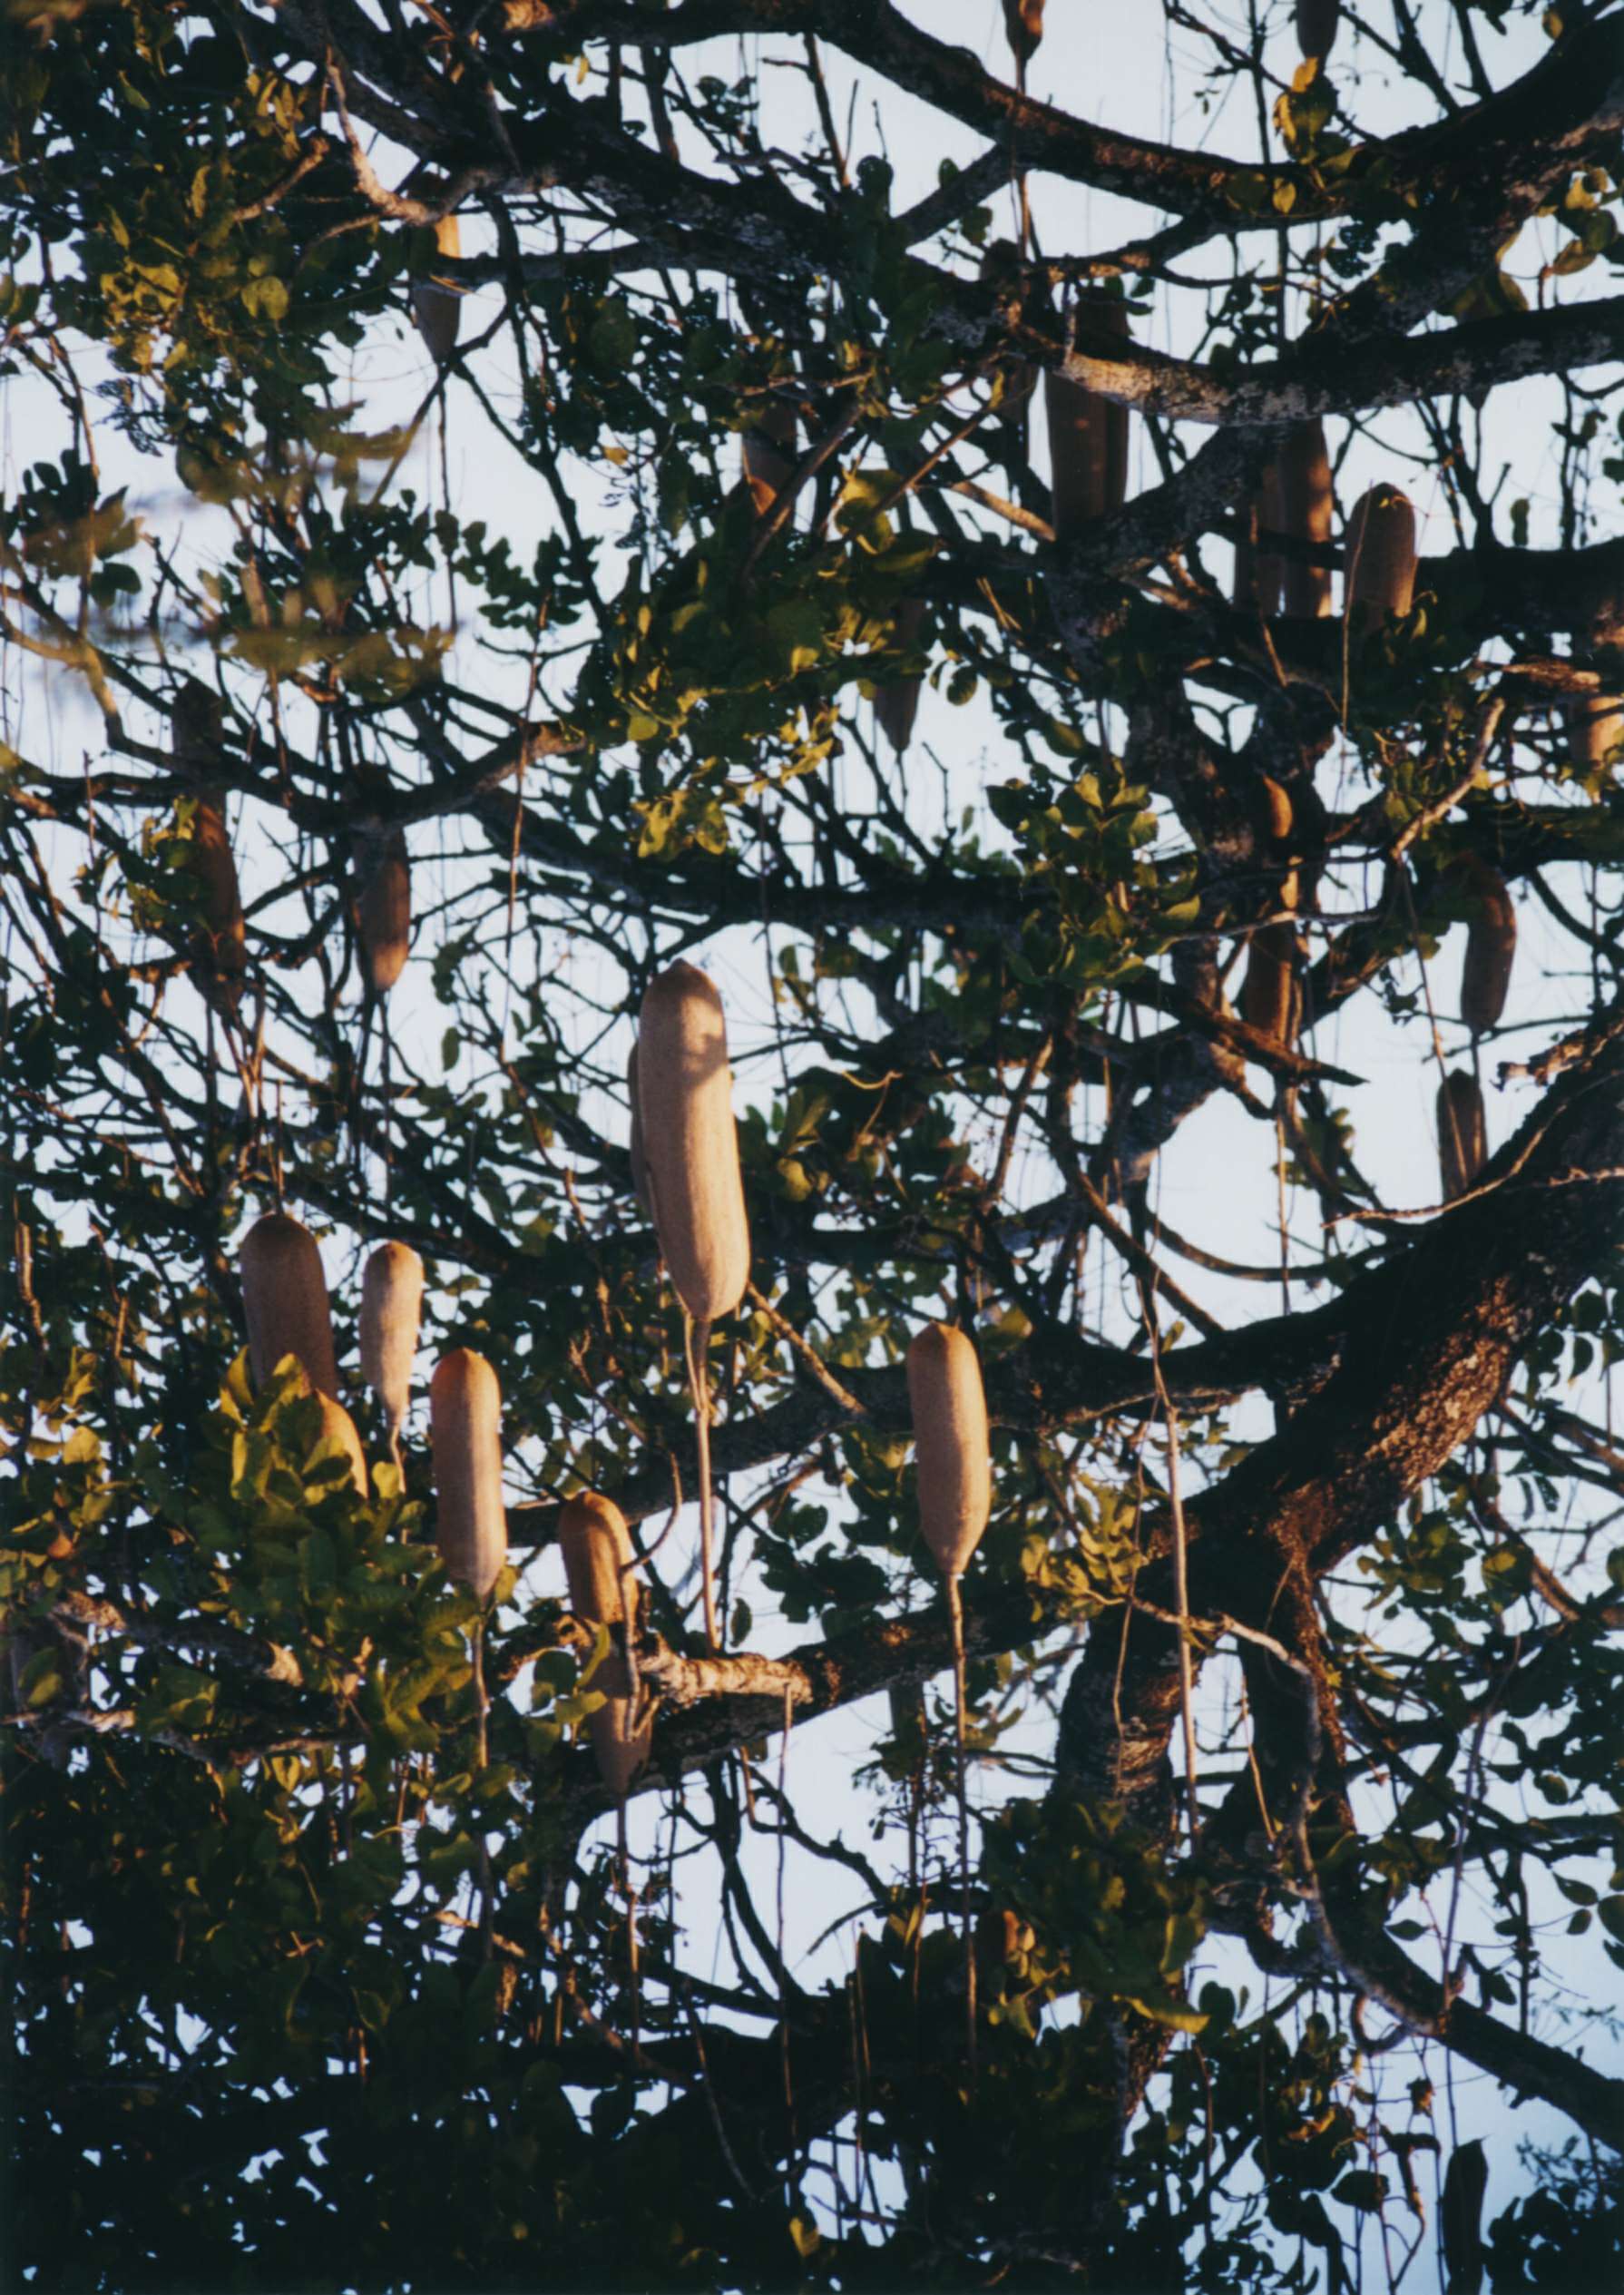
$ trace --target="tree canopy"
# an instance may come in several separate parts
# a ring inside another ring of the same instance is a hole
[[[1624,9],[1501,0],[902,9],[885,0],[11,0],[4,109],[0,1147],[14,1249],[0,1354],[10,2261],[46,2288],[1282,2287],[1437,2268],[1450,2289],[1600,2286],[1616,2241],[1624,2095],[1609,1992],[1624,1956],[1617,1809],[1624,1139],[1621,412]],[[725,1015],[750,1263],[738,1310],[690,1324],[675,1192],[731,1184],[725,1100],[684,1133],[662,1081],[634,1143],[626,1064],[651,984],[702,964]],[[988,1402],[992,1511],[961,1581],[923,1542],[907,1349],[928,1326]],[[416,1370],[385,1374],[367,1263],[387,1242],[427,1270]],[[319,1237],[337,1348],[244,1339],[306,1245]],[[560,1561],[560,1517],[630,1528],[609,1579]],[[499,1382],[506,1545],[479,1490],[489,1387]],[[694,1510],[705,1432],[715,1493],[713,1634]]]

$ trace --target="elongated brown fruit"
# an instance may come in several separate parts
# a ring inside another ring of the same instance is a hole
[[[984,1906],[975,1924],[975,1946],[978,1971],[983,1984],[990,1988],[994,1978],[1005,1966],[1035,1947],[1036,1938],[1032,1927],[1011,1908]]]
[[[1037,377],[1029,360],[1011,356],[998,361],[1002,385],[994,423],[997,457],[1013,473],[1026,466],[1029,406]],[[1018,316],[1020,282],[1023,270],[1023,260],[1018,243],[1005,237],[991,242],[983,252],[979,267],[979,280],[998,289],[1005,319],[1012,321]]]
[[[1250,937],[1241,997],[1242,1018],[1286,1049],[1295,1045],[1300,1019],[1296,966],[1297,938],[1295,927],[1278,921],[1260,927]],[[1276,848],[1286,847],[1294,823],[1290,794],[1269,776],[1261,776],[1261,799],[1267,833]],[[1276,896],[1278,907],[1296,911],[1301,896],[1296,869],[1286,869]]]
[[[572,1608],[577,1615],[596,1624],[624,1625],[629,1640],[638,1633],[640,1595],[631,1537],[622,1514],[610,1499],[588,1492],[565,1502],[560,1511],[559,1529]],[[647,1760],[651,1736],[651,1720],[639,1723],[629,1664],[620,1650],[611,1648],[590,1685],[604,1692],[606,1703],[588,1718],[600,1774],[616,1800],[623,1800],[631,1782]]]
[[[920,1517],[922,1535],[945,1577],[961,1576],[985,1529],[991,1501],[990,1439],[983,1387],[976,1349],[967,1334],[954,1325],[933,1324],[917,1332],[907,1351],[907,1381],[916,1444]]]
[[[751,427],[743,434],[741,449],[743,474],[757,515],[764,518],[794,473],[797,426],[793,409],[770,400],[760,409]]]
[[[893,750],[899,757],[905,751],[912,735],[924,681],[918,674],[892,680],[876,690],[875,715]],[[895,643],[900,650],[912,650],[917,640],[925,611],[922,600],[905,599],[898,611],[895,631]]]
[[[1356,505],[1347,526],[1345,584],[1345,614],[1350,633],[1356,637],[1380,629],[1389,615],[1403,616],[1410,612],[1417,562],[1414,507],[1400,489],[1383,483],[1367,490]]]
[[[1266,830],[1271,840],[1281,847],[1286,845],[1290,838],[1294,820],[1294,810],[1290,795],[1284,786],[1268,775],[1259,775],[1259,781]],[[1297,905],[1295,897],[1282,904],[1294,907]]]
[[[264,1386],[283,1358],[292,1354],[300,1362],[313,1388],[336,1400],[338,1384],[328,1291],[316,1240],[300,1221],[286,1212],[272,1212],[259,1219],[242,1240],[239,1259],[253,1377],[257,1385]]]
[[[1021,63],[1027,63],[1035,52],[1042,38],[1045,0],[1003,0],[1003,11],[1007,39],[1013,52]]]
[[[1318,420],[1294,425],[1285,440],[1276,466],[1279,530],[1292,539],[1306,544],[1330,544],[1335,507],[1331,468],[1322,424]],[[1286,555],[1280,559],[1283,610],[1287,617],[1316,619],[1332,613],[1331,568]]]
[[[1052,468],[1054,528],[1060,539],[1068,539],[1094,520],[1120,510],[1126,496],[1130,435],[1128,408],[1050,370],[1044,378]],[[1115,300],[1089,302],[1080,315],[1087,326],[1126,338],[1130,329],[1124,306]]]
[[[1485,1110],[1482,1091],[1474,1076],[1463,1069],[1447,1074],[1435,1095],[1439,1160],[1443,1200],[1453,1201],[1465,1192],[1474,1182],[1487,1157]]]
[[[1296,965],[1296,937],[1294,927],[1280,922],[1263,927],[1251,935],[1242,990],[1242,1015],[1247,1023],[1288,1051],[1294,1045],[1298,1029],[1298,987]]]
[[[1580,771],[1593,771],[1605,766],[1624,740],[1624,696],[1617,692],[1591,695],[1570,705],[1566,715],[1570,760]]]
[[[660,1248],[678,1296],[696,1324],[709,1324],[735,1310],[749,1279],[750,1248],[739,1163],[724,1016],[720,997],[706,973],[680,960],[651,982],[641,1003],[638,1044],[638,1094],[648,1182]]]
[[[1484,2274],[1485,2252],[1482,2233],[1482,2211],[1488,2179],[1488,2164],[1482,2141],[1473,2138],[1455,2147],[1445,2173],[1439,2213],[1439,2236],[1445,2267],[1447,2295],[1480,2295]]]
[[[928,1723],[924,1688],[920,1683],[911,1683],[905,1687],[895,1684],[888,1685],[887,1697],[893,1738],[904,1757],[915,1766],[923,1760],[928,1742]]]
[[[636,1200],[646,1214],[652,1217],[641,1110],[638,1051],[634,1042],[628,1057],[627,1082],[630,1120],[629,1152],[633,1190]]]
[[[465,1348],[448,1354],[438,1363],[430,1386],[431,1432],[437,1507],[436,1543],[449,1575],[484,1600],[495,1584],[506,1559],[506,1519],[502,1490],[501,1393],[495,1372],[484,1356]]]
[[[410,862],[404,832],[396,827],[380,839],[357,839],[357,890],[353,910],[361,967],[369,992],[375,998],[386,995],[400,976],[409,955],[411,916]]]
[[[237,1011],[246,961],[245,927],[238,873],[224,819],[224,799],[215,781],[224,740],[224,710],[220,696],[190,676],[178,690],[171,709],[171,739],[176,765],[195,788],[190,839],[191,871],[200,882],[201,914],[187,939],[187,962],[201,993],[229,1018]]]
[[[351,1485],[358,1495],[365,1497],[369,1490],[365,1454],[358,1432],[348,1412],[328,1395],[319,1393],[317,1398],[321,1412],[321,1440],[335,1443],[349,1460]]]
[[[1323,63],[1333,48],[1340,22],[1340,0],[1296,0],[1296,21],[1299,47],[1305,59],[1316,59]]]
[[[462,290],[432,272],[413,281],[410,292],[413,319],[437,365],[444,366],[454,354],[459,333]],[[445,216],[435,224],[436,249],[441,255],[455,260],[461,255],[459,222],[455,216]]]
[[[1282,521],[1277,466],[1271,464],[1266,470],[1257,489],[1245,511],[1243,532],[1235,547],[1234,603],[1238,610],[1254,610],[1270,617],[1279,612],[1283,587],[1283,561],[1263,538],[1267,533],[1280,530]]]
[[[396,1440],[410,1404],[412,1373],[418,1342],[425,1276],[424,1263],[416,1251],[403,1242],[389,1241],[370,1253],[363,1273],[359,1330],[359,1349],[363,1375],[383,1405],[392,1438]]]
[[[1512,971],[1517,937],[1515,908],[1505,878],[1497,868],[1472,855],[1459,864],[1473,904],[1462,969],[1460,1015],[1473,1035],[1482,1035],[1496,1025],[1503,1014]]]
[[[175,693],[171,709],[171,746],[176,764],[190,780],[207,785],[214,781],[225,735],[225,711],[220,696],[194,677],[185,676]]]
[[[203,888],[202,916],[189,937],[189,964],[201,992],[229,1015],[236,1014],[247,962],[245,926],[238,874],[220,799],[216,794],[201,793],[195,800],[191,836],[191,867]]]

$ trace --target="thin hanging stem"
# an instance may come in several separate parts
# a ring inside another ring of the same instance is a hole
[[[617,1803],[617,1859],[620,1883],[626,1908],[629,1983],[631,2000],[631,2042],[634,2051],[641,2044],[641,1966],[640,1940],[637,1922],[638,1893],[632,1885],[628,1845],[626,1805],[623,1798]]]
[[[1194,1718],[1194,1679],[1190,1643],[1187,1528],[1181,1494],[1179,1431],[1177,1415],[1163,1373],[1160,1337],[1152,1287],[1146,1285],[1140,1290],[1156,1394],[1163,1416],[1168,1445],[1168,1496],[1173,1532],[1175,1604],[1178,1620],[1181,1717],[1186,1764],[1189,1832],[1192,1847],[1197,1843],[1198,1829],[1197,1745]]]
[[[485,1621],[483,1613],[475,1623],[472,1640],[473,1674],[476,1703],[476,1768],[482,1771],[488,1764],[487,1721],[488,1701],[484,1668]]]
[[[484,1672],[485,1616],[483,1613],[474,1623],[472,1640],[473,1677],[476,1707],[475,1772],[483,1774],[488,1764],[487,1726],[488,1699]],[[478,1829],[480,1906],[478,1927],[481,1938],[483,1958],[488,1962],[492,1956],[492,1880],[489,1852],[484,1822]]]
[[[713,1561],[713,1511],[709,1435],[709,1398],[707,1360],[711,1325],[707,1321],[695,1322],[684,1309],[684,1342],[690,1392],[695,1417],[699,1483],[700,1548],[705,1633],[709,1652],[719,1653],[721,1646],[716,1607]]]
[[[1187,1777],[1189,1830],[1193,1847],[1199,1825],[1197,1795],[1198,1764],[1193,1702],[1194,1683],[1190,1641],[1187,1533],[1180,1490],[1179,1422],[1170,1399],[1164,1399],[1169,1451],[1169,1495],[1174,1531],[1175,1603],[1179,1617],[1180,1698]],[[1167,1398],[1158,1358],[1157,1378]]]
[[[779,2035],[783,2087],[788,2124],[795,2127],[795,2105],[789,2022],[788,1975],[786,1947],[786,1887],[788,1831],[788,1757],[794,1710],[792,1692],[787,1684],[784,1693],[778,1778],[780,1820],[778,1829],[778,1850],[776,1888],[776,1938],[779,2002]]]
[[[392,1084],[391,1037],[386,1009],[379,1013],[382,1152],[384,1165],[384,1208],[386,1215],[391,1204],[393,1172],[392,1133]]]
[[[972,1917],[966,1768],[966,1673],[961,1582],[956,1574],[946,1580],[952,1637],[955,1697],[955,1743],[961,1894],[961,1916],[965,1967],[967,2059],[970,2082],[974,2084],[977,2068],[977,1992],[973,1927]]]
[[[1277,1202],[1280,1253],[1280,1286],[1283,1313],[1291,1312],[1287,1188],[1286,1175],[1286,1159],[1283,1113],[1277,1098],[1275,1117],[1276,1152]]]

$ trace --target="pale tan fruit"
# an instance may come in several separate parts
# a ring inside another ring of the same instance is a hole
[[[411,289],[411,308],[414,319],[436,364],[444,366],[454,354],[459,334],[462,289],[432,273],[413,282]],[[445,216],[435,224],[436,248],[440,254],[456,260],[461,253],[459,221],[455,216]]]
[[[1507,882],[1498,868],[1471,854],[1457,864],[1473,905],[1463,964],[1460,995],[1462,1021],[1477,1035],[1497,1025],[1506,1005],[1518,937],[1515,911]]]
[[[1332,540],[1335,508],[1331,467],[1322,424],[1316,420],[1292,426],[1276,465],[1279,530],[1293,540],[1327,545]],[[1280,559],[1283,610],[1287,618],[1321,618],[1332,613],[1332,586],[1330,567],[1286,556]]]
[[[1340,23],[1340,0],[1296,0],[1296,21],[1300,51],[1305,58],[1323,62],[1332,51]]]
[[[648,1180],[647,1162],[642,1130],[638,1076],[638,1051],[634,1042],[628,1056],[627,1083],[630,1120],[629,1152],[634,1196],[647,1216],[652,1216]]]
[[[953,1580],[963,1574],[986,1526],[991,1506],[990,1436],[984,1392],[977,1353],[968,1335],[956,1326],[934,1323],[915,1335],[907,1354],[907,1380],[915,1439],[921,1529],[925,1542],[944,1575]]]
[[[315,1389],[336,1399],[338,1387],[328,1297],[318,1246],[308,1230],[298,1219],[279,1211],[261,1217],[242,1239],[239,1260],[253,1376],[257,1386],[264,1386],[286,1356],[296,1357]]]
[[[751,427],[743,434],[741,446],[743,475],[758,516],[766,516],[794,473],[797,426],[793,410],[780,403],[769,400],[759,411]]]
[[[448,1574],[484,1600],[494,1588],[506,1560],[506,1517],[502,1488],[501,1393],[495,1371],[484,1357],[465,1348],[448,1354],[438,1363],[430,1386],[431,1434],[437,1507],[436,1541]]]
[[[404,832],[396,827],[379,839],[367,839],[357,853],[358,888],[353,909],[361,968],[369,992],[375,998],[386,995],[400,976],[409,955],[411,916],[410,862]]]
[[[910,675],[892,681],[877,688],[875,701],[876,719],[894,751],[899,757],[905,751],[912,735],[924,682],[920,675]],[[898,610],[894,640],[899,649],[911,650],[916,642],[925,611],[922,600],[905,599]]]
[[[1447,1074],[1435,1097],[1439,1159],[1443,1201],[1453,1201],[1472,1186],[1486,1160],[1486,1123],[1482,1093],[1474,1076],[1463,1070]]]
[[[565,1501],[559,1510],[559,1536],[572,1608],[576,1615],[595,1624],[625,1625],[635,1635],[641,1599],[634,1553],[626,1519],[614,1502],[596,1492],[583,1492]],[[624,1656],[611,1652],[596,1678],[598,1686],[618,1694],[629,1689],[630,1678]]]
[[[1054,528],[1061,540],[1071,537],[1094,520],[1120,510],[1126,496],[1130,435],[1128,408],[1050,370],[1044,378],[1051,456]],[[1129,332],[1128,314],[1120,302],[1109,300],[1088,303],[1080,316],[1087,326],[1126,338]]]
[[[559,1533],[572,1611],[593,1624],[623,1625],[629,1641],[639,1633],[640,1595],[631,1536],[622,1514],[611,1501],[592,1492],[567,1500],[560,1510]],[[652,1734],[651,1718],[640,1721],[627,1660],[620,1649],[612,1647],[589,1685],[605,1692],[606,1703],[589,1717],[588,1724],[602,1780],[617,1800],[623,1800],[634,1777],[646,1762]]]
[[[916,1450],[921,1533],[945,1579],[955,1685],[955,1749],[961,1888],[961,1921],[964,1958],[966,2054],[971,2074],[974,2078],[977,2047],[977,1973],[972,1908],[967,1806],[965,1642],[961,1579],[988,1523],[991,1503],[990,1436],[984,1392],[976,1350],[968,1335],[955,1326],[934,1323],[918,1332],[910,1344],[905,1366]]]
[[[695,1323],[709,1325],[735,1310],[749,1279],[750,1246],[739,1163],[724,1016],[720,997],[709,978],[695,966],[680,960],[651,982],[641,1003],[638,1043],[638,1093],[644,1157],[658,1238],[675,1291]]]
[[[1414,514],[1408,497],[1399,489],[1382,483],[1367,490],[1356,505],[1348,525],[1345,550],[1345,614],[1350,633],[1356,637],[1381,629],[1389,615],[1403,616],[1410,612],[1417,562]]]
[[[392,1436],[396,1436],[409,1408],[413,1369],[418,1342],[425,1278],[424,1263],[417,1252],[406,1244],[390,1240],[370,1253],[363,1273],[359,1329],[359,1352],[364,1377],[382,1403]]]
[[[368,1482],[365,1454],[358,1432],[349,1413],[328,1395],[318,1393],[317,1398],[321,1413],[321,1428],[319,1441],[336,1445],[349,1459],[351,1486],[361,1497],[367,1496]]]

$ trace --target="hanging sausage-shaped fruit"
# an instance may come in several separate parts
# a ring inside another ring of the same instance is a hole
[[[1277,464],[1267,467],[1242,515],[1242,530],[1236,543],[1233,598],[1237,610],[1261,613],[1267,619],[1279,613],[1283,586],[1283,561],[1267,537],[1280,531],[1283,525]]]
[[[1340,0],[1296,0],[1296,25],[1300,50],[1305,59],[1323,64],[1333,48],[1340,23]]]
[[[1242,1018],[1286,1050],[1294,1047],[1300,1025],[1297,930],[1292,924],[1280,920],[1261,925],[1250,936],[1241,995]],[[1294,819],[1290,796],[1283,785],[1267,776],[1262,776],[1259,802],[1266,854],[1278,865],[1288,858]],[[1301,890],[1297,868],[1284,866],[1275,895],[1276,907],[1295,913],[1300,903]]]
[[[1018,62],[1024,67],[1037,49],[1043,35],[1044,0],[1003,0],[1007,41]]]
[[[1350,635],[1356,639],[1381,629],[1389,616],[1401,617],[1410,613],[1417,561],[1414,508],[1405,494],[1384,482],[1365,491],[1349,520],[1345,544],[1345,617]]]
[[[1581,773],[1591,774],[1603,769],[1624,746],[1624,690],[1609,682],[1599,691],[1570,704],[1566,715],[1570,760]],[[1604,618],[1597,623],[1591,633],[1591,649],[1607,658],[1596,663],[1605,680],[1616,675],[1624,663],[1624,624],[1615,625]]]
[[[418,1343],[425,1277],[424,1263],[416,1251],[403,1242],[390,1240],[371,1252],[363,1272],[359,1330],[359,1350],[364,1378],[379,1398],[388,1425],[391,1445],[398,1463],[398,1435],[409,1407],[412,1375]]]
[[[1305,544],[1328,546],[1332,540],[1335,507],[1331,468],[1322,424],[1316,420],[1293,426],[1283,443],[1276,466],[1280,531],[1288,538]],[[1332,613],[1332,581],[1330,565],[1284,554],[1281,560],[1282,606],[1286,617],[1307,619],[1326,617]]]
[[[1485,1110],[1482,1090],[1474,1076],[1463,1070],[1450,1073],[1440,1085],[1436,1097],[1437,1140],[1443,1196],[1445,1201],[1454,1201],[1472,1186],[1487,1158]]]
[[[608,1498],[589,1491],[565,1501],[559,1514],[559,1534],[572,1611],[590,1623],[622,1628],[629,1643],[639,1632],[639,1590],[630,1532],[621,1510]],[[617,1801],[623,1801],[633,1780],[646,1762],[651,1739],[651,1719],[641,1710],[624,1651],[611,1648],[588,1685],[603,1692],[605,1702],[589,1716],[588,1727],[602,1781]]]
[[[409,293],[414,320],[436,365],[444,367],[453,356],[458,338],[463,292],[448,277],[433,270],[413,280]],[[455,261],[461,256],[460,228],[455,215],[441,217],[434,228],[437,253]]]
[[[494,1368],[483,1356],[465,1348],[445,1356],[436,1368],[430,1385],[431,1437],[436,1505],[436,1542],[448,1574],[484,1601],[489,1596],[505,1564],[507,1539],[502,1479],[500,1385]]]
[[[187,966],[201,993],[228,1019],[237,1013],[247,961],[245,924],[238,870],[225,819],[224,799],[216,780],[223,745],[224,711],[220,699],[195,679],[187,679],[176,697],[172,712],[172,740],[176,764],[194,787],[190,817],[190,869],[201,886],[201,913],[186,941]]]
[[[319,1393],[317,1397],[320,1416],[320,1441],[336,1446],[348,1460],[350,1484],[356,1493],[365,1498],[368,1493],[368,1481],[364,1450],[358,1432],[349,1413],[328,1395]]]
[[[749,1278],[750,1245],[740,1170],[724,1014],[715,985],[695,966],[680,960],[652,980],[641,1002],[637,1047],[637,1096],[646,1181],[660,1250],[686,1318],[686,1348],[699,1448],[702,1580],[707,1637],[711,1648],[720,1647],[714,1584],[707,1357],[710,1328],[739,1305]]]
[[[756,412],[750,427],[743,433],[741,448],[743,474],[758,517],[766,517],[792,476],[796,466],[797,420],[794,410],[778,400],[768,400]]]
[[[257,1387],[264,1387],[285,1357],[296,1357],[314,1388],[336,1400],[338,1386],[329,1300],[318,1250],[313,1234],[298,1219],[281,1211],[262,1216],[244,1237],[238,1254],[253,1379]]]
[[[1474,855],[1466,855],[1458,865],[1458,874],[1464,883],[1472,906],[1462,969],[1460,998],[1462,1020],[1475,1036],[1484,1035],[1498,1025],[1505,1008],[1513,966],[1517,938],[1516,915],[1507,880],[1496,867]]]
[[[967,2052],[972,2073],[975,2065],[977,2016],[973,1925],[972,1920],[965,1760],[966,1704],[964,1638],[961,1580],[985,1529],[991,1508],[990,1436],[984,1391],[976,1349],[967,1334],[956,1326],[934,1323],[917,1333],[908,1348],[906,1372],[916,1451],[919,1514],[922,1535],[946,1582],[954,1661],[962,1911],[967,2005]]]
[[[1072,538],[1093,521],[1120,510],[1126,497],[1130,435],[1128,408],[1050,369],[1044,378],[1051,457],[1054,529],[1061,541]],[[1128,314],[1121,301],[1099,299],[1085,303],[1079,311],[1079,327],[1124,338],[1129,334]]]
[[[894,751],[899,758],[905,750],[911,739],[924,682],[923,675],[914,674],[893,679],[876,689],[875,701],[876,719]],[[894,641],[897,651],[912,652],[918,639],[925,611],[923,601],[905,599],[898,609]]]
[[[370,996],[385,997],[399,977],[409,954],[411,917],[410,862],[404,831],[396,827],[378,838],[368,837],[356,840],[357,890],[352,910],[362,973]]]

